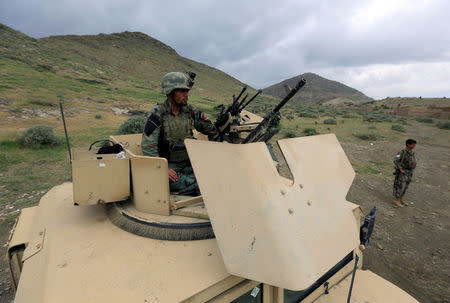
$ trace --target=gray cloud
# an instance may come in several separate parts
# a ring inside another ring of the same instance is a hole
[[[443,0],[407,0],[315,1],[311,0],[297,1],[292,0],[274,1],[230,1],[224,2],[201,0],[160,2],[140,0],[129,1],[43,0],[0,0],[0,21],[35,37],[68,34],[90,34],[118,32],[126,30],[144,32],[175,48],[180,54],[219,68],[256,87],[263,87],[304,72],[312,71],[354,87],[373,97],[395,96],[399,95],[450,96],[450,23],[446,15],[450,10],[450,2]]]

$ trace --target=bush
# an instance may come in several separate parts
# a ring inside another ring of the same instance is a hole
[[[328,124],[335,125],[337,124],[337,121],[336,120],[332,118],[327,118],[329,119],[325,119],[323,122],[324,124]]]
[[[147,116],[140,115],[136,115],[138,116],[133,116],[131,117],[127,120],[119,127],[118,132],[120,134],[134,134],[143,133],[147,118],[145,117]]]
[[[362,133],[356,133],[358,134],[354,134],[354,136],[362,140],[365,140],[376,141],[380,136],[374,133],[370,133],[366,134]]]
[[[317,129],[311,128],[307,128],[303,130],[303,133],[307,136],[313,136],[318,134],[319,133],[315,130]]]
[[[429,118],[425,118],[417,117],[415,120],[422,123],[432,123],[434,122],[433,119]]]
[[[29,147],[35,149],[41,148],[44,146],[55,146],[60,145],[61,141],[56,135],[52,127],[45,125],[36,125],[29,128],[23,132],[20,139],[20,143],[24,146]]]
[[[344,118],[356,118],[358,117],[352,114],[347,113],[342,116]]]
[[[95,117],[95,119],[101,119],[102,117],[102,115],[101,114],[97,114],[93,117]]]
[[[287,132],[285,136],[285,138],[295,138],[296,136],[297,135],[293,132]]]
[[[396,122],[402,124],[403,125],[407,125],[407,121],[406,118],[400,118],[396,120]]]
[[[442,129],[448,129],[446,130],[450,129],[450,122],[439,122],[435,125],[439,128]]]
[[[374,125],[370,125],[369,124],[368,129],[376,129],[376,126]]]
[[[379,117],[371,116],[365,116],[364,118],[363,116],[363,121],[372,122],[382,122],[382,121]]]
[[[391,130],[394,130],[400,132],[405,132],[404,126],[395,124],[391,126]]]
[[[33,100],[28,102],[30,103],[30,104],[42,106],[48,107],[52,107],[56,105],[56,104],[51,103],[53,102],[38,100]]]
[[[318,118],[318,115],[316,113],[306,112],[301,112],[299,115],[299,117],[310,118]]]

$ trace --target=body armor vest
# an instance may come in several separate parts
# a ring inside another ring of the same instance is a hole
[[[193,133],[192,129],[193,125],[193,120],[188,107],[182,107],[178,115],[176,116],[169,111],[171,110],[164,107],[164,111],[161,112],[162,127],[158,144],[158,150],[159,154],[170,162],[181,162],[189,159],[184,143],[184,139],[193,138]]]

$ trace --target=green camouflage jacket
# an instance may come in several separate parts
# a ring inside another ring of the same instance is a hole
[[[400,169],[411,171],[415,169],[417,164],[416,158],[414,153],[411,149],[411,151],[406,148],[399,152],[398,152],[394,160],[395,168],[399,170]]]
[[[187,152],[184,146],[184,139],[193,138],[193,128],[202,133],[208,136],[209,140],[217,140],[219,136],[216,128],[203,112],[194,108],[191,104],[181,107],[178,115],[172,114],[170,106],[167,100],[163,103],[158,104],[150,110],[142,138],[142,150],[144,156],[162,157],[166,158],[169,162],[179,162],[188,160]]]

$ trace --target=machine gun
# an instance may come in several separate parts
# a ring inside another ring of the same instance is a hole
[[[240,102],[240,99],[247,88],[245,85],[238,96],[233,95],[233,103],[226,108],[223,104],[216,107],[216,109],[220,110],[215,125],[219,131],[220,137],[223,141],[224,136],[229,134],[232,124],[238,125],[240,121],[240,113],[259,95],[262,91],[260,90],[252,97],[246,102],[248,95],[247,93]]]
[[[278,124],[281,118],[279,111],[306,83],[306,80],[302,78],[295,87],[291,89],[281,102],[272,110],[269,113],[257,126],[254,130],[252,130],[248,136],[241,142],[241,144],[257,142],[262,142],[260,141],[268,142],[278,131]]]

